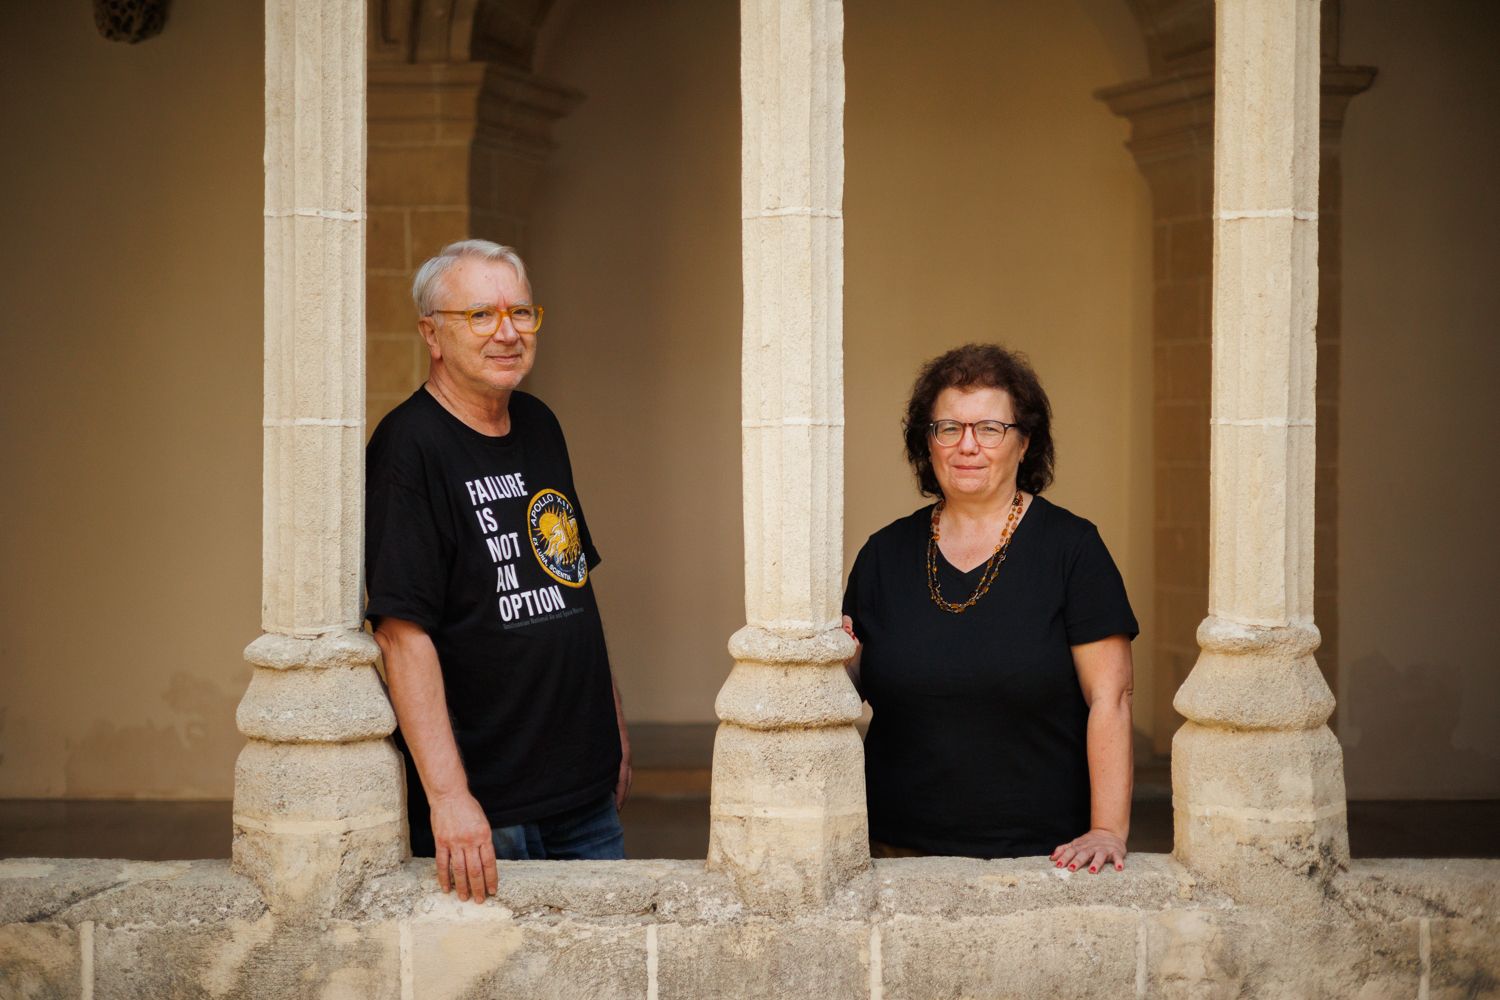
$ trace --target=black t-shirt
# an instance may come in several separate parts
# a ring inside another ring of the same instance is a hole
[[[946,856],[1003,857],[1042,855],[1088,830],[1091,820],[1086,739],[1087,710],[1069,647],[1122,633],[1133,638],[1139,632],[1119,574],[1094,525],[1037,496],[1014,532],[1007,557],[987,594],[957,616],[938,608],[929,597],[926,564],[932,506],[900,519],[871,536],[856,558],[843,603],[862,645],[861,687],[874,712],[865,744],[870,836],[876,840]],[[977,588],[984,566],[962,574],[938,554],[939,585],[947,601],[961,603]]]
[[[480,434],[446,411],[423,387],[381,421],[367,447],[366,524],[367,617],[373,622],[387,616],[414,622],[428,632],[437,650],[455,736],[472,792],[495,827],[534,821],[568,811],[613,790],[621,760],[609,665],[589,572],[599,561],[577,496],[562,430],[548,407],[531,395],[515,391],[508,404],[512,430],[502,438]],[[408,753],[408,803],[414,854],[431,853],[428,806]]]

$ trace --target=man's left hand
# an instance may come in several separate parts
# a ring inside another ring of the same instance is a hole
[[[622,750],[622,756],[615,795],[617,810],[622,809],[629,795],[633,778],[633,771],[629,749],[627,745]]]

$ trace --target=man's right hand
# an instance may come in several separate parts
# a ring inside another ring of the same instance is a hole
[[[498,890],[496,860],[489,821],[476,799],[466,791],[430,800],[432,828],[436,846],[435,855],[438,882],[444,893],[456,888],[460,900],[480,902]]]

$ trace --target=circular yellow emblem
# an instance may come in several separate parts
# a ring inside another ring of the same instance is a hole
[[[528,505],[528,534],[533,551],[543,570],[554,579],[570,587],[583,587],[587,580],[588,570],[587,559],[583,551],[577,516],[571,501],[561,492],[548,488],[534,494]]]

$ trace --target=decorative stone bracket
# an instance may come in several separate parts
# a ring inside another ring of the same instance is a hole
[[[135,44],[160,33],[164,28],[167,16],[169,0],[94,0],[94,20],[99,33],[107,40]]]

